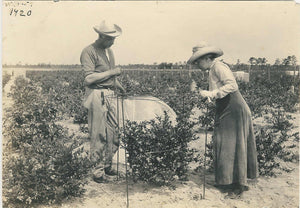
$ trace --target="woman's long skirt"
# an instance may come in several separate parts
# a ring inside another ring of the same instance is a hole
[[[255,179],[258,175],[258,169],[255,137],[254,135],[250,109],[245,101],[239,91],[227,94],[224,98],[216,100],[216,114],[214,135],[213,139],[215,170],[215,180],[217,185],[226,185],[236,183],[246,186],[247,178]]]

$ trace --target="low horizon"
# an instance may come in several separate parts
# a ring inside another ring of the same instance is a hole
[[[82,65],[79,63],[72,63],[68,64],[62,63],[24,63],[21,62],[17,63],[9,63],[11,64],[6,63],[2,63],[2,66],[17,66],[17,65],[21,66],[32,65],[30,66],[45,65]],[[185,62],[180,61],[175,62],[171,62],[163,61],[164,62],[142,63],[136,63],[120,64],[116,64],[117,66],[119,65],[123,66],[124,65],[158,65],[164,63],[170,64],[168,63],[170,63],[174,65],[177,63],[178,65],[188,65],[183,63]],[[230,63],[225,60],[221,59],[219,59],[231,65],[238,65],[236,64],[245,65],[285,65],[281,63],[280,64],[276,64],[275,62],[276,61],[275,59],[274,63],[269,63],[267,60],[266,64],[253,64],[249,63],[249,61],[245,63],[245,62],[238,62],[239,58],[235,63]],[[299,61],[297,56],[296,58],[297,62],[296,61],[296,66],[299,66],[300,60]],[[288,57],[283,57],[285,58],[277,58],[282,62],[284,62],[282,61]],[[264,57],[253,57],[256,58],[266,58],[268,61],[268,58]],[[249,60],[251,58],[250,56]],[[179,63],[181,62],[181,64]],[[289,63],[288,65],[290,65]]]

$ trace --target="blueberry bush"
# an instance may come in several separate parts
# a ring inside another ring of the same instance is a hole
[[[175,126],[171,122],[167,114],[163,117],[157,117],[157,119],[140,123],[128,121],[124,129],[124,133],[123,142],[129,155],[128,161],[132,170],[132,174],[135,180],[140,180],[159,185],[168,185],[176,179],[185,179],[188,168],[188,164],[192,159],[192,152],[188,147],[188,142],[196,138],[192,130],[193,124],[186,119],[179,120]]]
[[[83,149],[78,148],[81,144],[82,139],[68,134],[67,129],[55,123],[62,118],[63,113],[54,101],[50,93],[42,93],[42,89],[39,82],[33,82],[18,76],[15,82],[10,96],[14,99],[14,104],[8,111],[4,119],[5,123],[3,134],[4,141],[3,150],[3,202],[5,207],[31,207],[37,204],[48,204],[59,203],[64,199],[81,195],[84,191],[85,178],[89,173],[89,169],[93,165],[87,157],[82,157]]]

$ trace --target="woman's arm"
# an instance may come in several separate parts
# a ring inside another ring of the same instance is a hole
[[[217,89],[213,90],[211,94],[212,98],[222,98],[229,94],[229,93],[234,92],[238,90],[238,86],[236,82],[235,78],[232,72],[228,66],[224,64],[220,63],[216,63],[214,70],[214,72],[219,81],[222,83],[222,86]]]

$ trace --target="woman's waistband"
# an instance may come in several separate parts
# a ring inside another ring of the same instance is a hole
[[[223,100],[226,100],[228,97],[240,94],[239,90],[232,92],[228,94],[222,98],[219,98],[215,100],[218,102],[219,102]]]
[[[229,93],[229,94],[222,98],[216,99],[216,108],[218,112],[220,112],[224,110],[229,104],[230,103],[240,100],[241,96],[240,92],[239,91],[238,89],[237,91]]]

